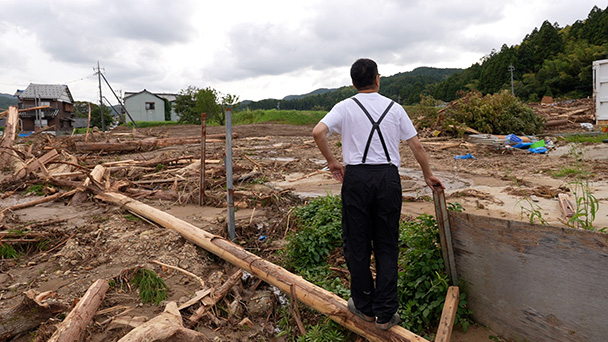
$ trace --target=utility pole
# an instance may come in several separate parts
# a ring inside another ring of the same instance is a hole
[[[97,71],[99,87],[100,103],[100,111],[102,127],[102,132],[105,132],[105,127],[104,110],[103,99],[102,95],[101,80],[101,71],[99,61],[97,63],[97,69],[93,69]]]
[[[511,64],[508,68],[509,72],[510,70],[511,80],[511,90],[513,95],[514,95],[514,91],[513,78],[513,72],[515,69],[513,65]]]

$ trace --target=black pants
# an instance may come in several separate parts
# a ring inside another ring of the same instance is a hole
[[[402,196],[400,179],[397,168],[393,165],[347,165],[342,190],[343,213],[342,218],[342,229],[345,258],[351,275],[351,296],[357,308],[368,316],[377,316],[379,322],[387,322],[398,309],[397,281],[398,277],[398,252],[399,222],[401,211]],[[370,258],[373,250],[376,263],[376,278],[375,285],[370,268]]]

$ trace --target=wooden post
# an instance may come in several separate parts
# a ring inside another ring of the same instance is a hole
[[[435,342],[449,342],[451,337],[459,302],[459,288],[456,286],[450,286],[447,293],[438,329],[436,336]]]
[[[447,208],[444,191],[440,186],[438,186],[433,188],[433,194],[436,216],[436,220],[438,224],[441,248],[446,272],[450,278],[450,281],[453,286],[458,286],[458,280],[453,249],[451,233]]]
[[[228,234],[231,240],[234,241],[236,237],[235,232],[235,223],[234,200],[233,173],[232,148],[232,112],[231,108],[227,108],[225,112],[226,126],[226,152],[225,163],[226,175],[227,197],[227,226]]]
[[[16,106],[10,106],[8,110],[8,116],[6,120],[4,133],[2,139],[0,142],[0,166],[9,165],[9,161],[15,156],[15,153],[12,149],[16,134],[18,123],[18,110]]]
[[[204,206],[205,182],[205,176],[206,154],[206,113],[202,113],[201,116],[201,163],[200,178],[199,201],[199,206]]]

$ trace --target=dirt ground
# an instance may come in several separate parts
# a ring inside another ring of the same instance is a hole
[[[32,246],[26,255],[15,259],[0,259],[0,313],[20,302],[26,290],[55,292],[57,301],[70,304],[81,297],[96,279],[119,279],[122,272],[139,266],[151,269],[158,273],[169,287],[168,299],[159,305],[142,304],[135,290],[117,287],[108,291],[97,315],[86,331],[86,341],[116,341],[132,329],[125,318],[148,320],[161,313],[167,302],[174,301],[179,305],[191,299],[202,286],[196,278],[181,271],[159,265],[156,261],[181,268],[203,279],[207,288],[222,284],[236,269],[222,260],[187,241],[176,232],[144,221],[115,206],[103,203],[89,196],[85,202],[75,205],[64,202],[52,202],[9,212],[0,224],[0,230],[45,231],[53,236],[52,248],[41,251]],[[554,140],[555,146],[545,154],[531,154],[458,139],[427,138],[423,141],[435,173],[445,183],[447,202],[458,202],[470,213],[514,220],[526,220],[525,211],[537,211],[550,225],[565,226],[557,197],[558,193],[572,193],[574,178],[555,178],[554,173],[574,164],[591,172],[590,192],[599,200],[600,209],[594,223],[595,227],[608,227],[608,149],[608,144],[574,145]],[[296,126],[273,124],[235,125],[233,145],[237,243],[273,261],[277,258],[275,251],[283,248],[285,235],[290,229],[290,209],[311,197],[340,193],[340,184],[332,179],[311,137],[312,126]],[[89,168],[102,163],[136,160],[159,160],[163,167],[135,167],[113,170],[109,177],[148,190],[164,190],[178,194],[176,200],[152,199],[144,195],[140,200],[217,235],[226,236],[226,215],[222,160],[225,149],[224,141],[206,143],[209,176],[204,207],[198,206],[198,178],[187,165],[200,158],[200,144],[176,145],[126,154],[79,153],[69,149],[66,140],[73,138],[36,139],[34,146],[49,144],[77,156],[81,166]],[[280,298],[274,288],[247,276],[215,309],[213,314],[205,316],[195,327],[213,341],[279,341]],[[403,215],[434,214],[432,197],[406,144],[402,144]],[[0,174],[0,209],[41,197],[23,193],[29,181],[12,182],[10,172]],[[137,130],[138,135],[158,138],[200,136],[200,126],[173,126]],[[455,330],[452,341],[494,341],[494,334],[483,327],[473,326],[465,333]],[[38,330],[39,337],[52,332],[53,319]],[[224,127],[207,127],[207,135],[224,133]],[[339,155],[339,137],[333,135],[329,142]],[[131,131],[122,130],[111,133],[127,140]],[[195,306],[181,311],[184,319],[192,314]],[[30,341],[33,335],[26,334],[13,341]],[[477,159],[454,159],[469,152]],[[173,179],[169,184],[153,183],[158,179]],[[548,139],[565,132],[547,132]],[[104,137],[97,132],[92,140],[103,141]],[[162,160],[178,160],[164,166]],[[571,126],[569,132],[581,131]]]

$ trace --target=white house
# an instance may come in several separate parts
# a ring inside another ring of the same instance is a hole
[[[126,109],[134,121],[165,121],[165,104],[163,99],[168,100],[171,105],[171,111],[170,115],[171,121],[177,121],[178,119],[172,107],[177,95],[175,94],[159,93],[155,94],[145,89],[139,92],[125,92],[124,103]],[[127,117],[126,121],[130,121]]]

